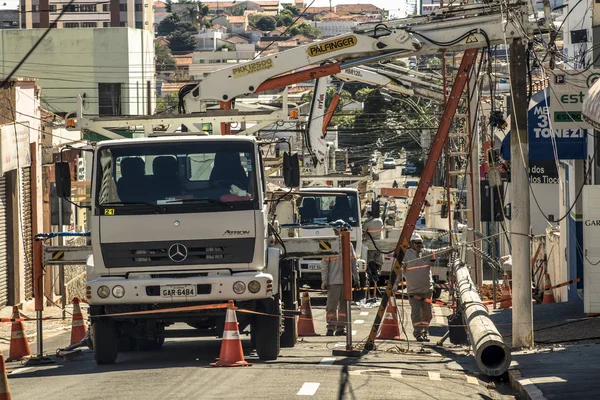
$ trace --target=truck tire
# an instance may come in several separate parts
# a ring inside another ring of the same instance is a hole
[[[116,325],[114,320],[107,318],[101,318],[93,322],[92,329],[94,353],[94,357],[98,365],[109,364],[115,363],[118,355],[118,346],[119,342]]]
[[[278,299],[268,301],[264,310],[261,311],[271,315],[256,315],[254,329],[257,354],[260,360],[268,361],[269,360],[276,360],[279,354],[280,348],[281,322],[281,312]],[[278,314],[277,316],[273,316],[273,314]]]
[[[280,339],[280,346],[286,348],[293,348],[296,343],[298,338],[297,325],[297,316],[286,315],[283,319],[283,332]],[[289,310],[293,310],[295,311],[298,307],[297,300],[296,302],[294,298],[296,293],[295,287],[294,290],[285,292],[283,294],[284,301],[283,304],[284,309]]]

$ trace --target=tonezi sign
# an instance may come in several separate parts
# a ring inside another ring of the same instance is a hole
[[[312,46],[308,47],[307,52],[310,57],[315,57],[324,54],[352,47],[356,45],[358,40],[354,35],[344,37],[334,40],[319,42]]]

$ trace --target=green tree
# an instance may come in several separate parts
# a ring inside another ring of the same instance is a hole
[[[170,111],[177,110],[178,102],[178,93],[170,93],[163,97],[158,97],[156,100],[156,113],[161,113]]]
[[[301,12],[301,10],[297,8],[294,4],[282,4],[283,8],[282,12],[286,11],[290,13],[295,16],[299,16]]]
[[[175,71],[175,61],[172,56],[170,50],[168,46],[160,45],[159,43],[155,43],[156,70],[160,72],[161,71]]]
[[[245,2],[243,3],[237,4],[232,7],[231,14],[234,16],[243,16],[247,6]]]
[[[177,30],[177,23],[181,22],[180,17],[176,14],[171,14],[163,19],[159,24],[157,28],[157,33],[161,35],[166,35],[170,34],[176,30]]]
[[[253,14],[249,16],[249,24],[255,28],[265,31],[272,31],[276,26],[277,22],[274,17],[262,14]]]
[[[189,22],[187,22],[181,21],[176,24],[176,28],[175,30],[195,33],[199,32],[196,25]]]
[[[165,8],[167,13],[171,13],[172,11],[172,2],[171,0],[167,0],[165,4],[166,6]]]
[[[292,35],[294,35],[301,34],[309,37],[314,38],[320,37],[321,31],[318,29],[313,28],[309,23],[303,23],[298,25],[294,25],[290,28],[288,32]]]
[[[196,41],[190,32],[182,31],[175,31],[168,36],[169,43],[170,41],[169,48],[173,51],[179,51],[177,52],[186,51],[192,51],[196,46]]]
[[[294,15],[289,12],[286,12],[285,10],[278,15],[277,14],[276,20],[277,26],[283,26],[288,27],[292,25],[294,20]]]
[[[353,99],[350,93],[344,90],[340,93],[341,98],[333,114],[343,111],[342,110],[345,104],[346,104]],[[337,92],[336,88],[332,87],[328,87],[326,93],[325,109],[328,109],[334,96]],[[308,103],[312,101],[314,90],[310,90],[312,91],[306,93],[302,95],[301,100],[302,102],[306,102]]]

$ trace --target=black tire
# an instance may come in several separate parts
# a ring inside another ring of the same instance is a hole
[[[94,352],[94,357],[98,365],[109,364],[115,363],[118,355],[118,345],[119,343],[116,324],[114,320],[107,318],[101,318],[92,323],[92,332]]]
[[[121,352],[126,352],[133,351],[136,349],[137,345],[136,343],[136,339],[130,336],[120,336],[118,340],[118,351]]]
[[[257,315],[255,319],[254,334],[255,332],[256,348],[257,354],[260,360],[268,361],[277,359],[279,354],[280,348],[281,320],[281,313],[279,309],[278,301],[273,301],[271,300],[267,302],[274,304],[269,304],[263,312],[265,312],[272,315]],[[271,316],[274,314],[278,314],[278,316]],[[277,307],[273,306],[277,303]]]
[[[284,348],[293,348],[297,342],[298,338],[297,325],[297,316],[288,315],[283,318],[283,332],[280,339],[280,346]],[[295,290],[283,292],[284,303],[283,304],[284,309],[289,310],[296,310],[298,307],[297,301],[295,301]]]

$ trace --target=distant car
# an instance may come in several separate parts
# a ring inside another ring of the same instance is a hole
[[[404,187],[405,188],[416,188],[418,185],[418,181],[414,180],[409,180],[405,182]]]
[[[395,169],[396,167],[395,160],[392,158],[385,158],[383,162],[383,169]]]

